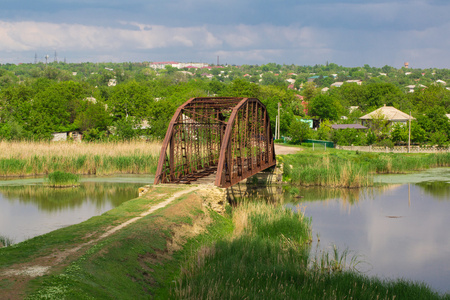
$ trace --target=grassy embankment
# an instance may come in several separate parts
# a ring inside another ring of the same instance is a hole
[[[360,152],[339,150],[335,149],[319,150],[313,151],[309,148],[305,147],[302,152],[278,158],[278,163],[284,163],[284,179],[294,184],[309,186],[326,186],[333,187],[352,188],[369,186],[373,185],[372,174],[404,173],[423,170],[435,167],[446,167],[450,166],[450,153],[433,153],[415,154]]]
[[[29,299],[170,299],[357,299],[449,299],[449,296],[440,296],[423,285],[402,281],[389,282],[367,277],[349,270],[355,265],[346,265],[346,253],[333,252],[310,257],[311,239],[310,220],[279,205],[260,203],[243,203],[229,211],[225,218],[204,208],[200,197],[194,193],[175,200],[171,205],[159,210],[120,230],[108,237],[91,244],[87,244],[90,240],[98,238],[111,224],[117,224],[136,216],[150,206],[165,200],[178,189],[166,188],[153,190],[143,198],[129,201],[105,214],[82,223],[55,231],[8,248],[0,249],[0,274],[10,266],[19,263],[29,266],[68,252],[63,262],[52,269],[52,274],[36,278],[24,285],[23,278],[0,277],[0,288],[11,296],[16,287]],[[69,250],[85,243],[76,253]],[[200,227],[207,230],[201,231],[195,229]]]
[[[47,142],[10,142],[0,141],[0,177],[13,176],[44,175],[52,172],[59,171],[77,174],[86,174],[107,175],[119,173],[132,174],[155,174],[157,163],[160,154],[161,144],[157,142],[134,141],[128,142],[90,143],[58,142],[49,143]]]

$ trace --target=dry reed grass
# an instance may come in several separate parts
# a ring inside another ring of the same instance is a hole
[[[90,143],[60,142],[28,142],[20,141],[16,142],[0,141],[0,158],[5,158],[26,159],[37,156],[45,156],[49,157],[53,156],[62,157],[71,157],[85,155],[94,155],[115,157],[133,154],[159,156],[161,149],[161,143],[157,142],[147,142],[139,140],[124,142]]]
[[[0,176],[15,176],[42,175],[57,171],[61,171],[76,174],[88,174],[107,175],[119,173],[132,174],[151,174],[155,172],[158,159],[160,152],[161,145],[156,142],[147,142],[139,141],[121,142],[97,143],[84,143],[62,142],[51,143],[45,142],[0,142]]]

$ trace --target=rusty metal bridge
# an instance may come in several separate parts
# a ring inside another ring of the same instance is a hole
[[[216,174],[215,185],[224,188],[229,187],[259,172],[276,164],[273,139],[268,114],[264,105],[257,98],[217,97],[203,97],[201,98],[192,98],[179,107],[170,121],[162,147],[155,178],[154,184],[165,183],[190,183],[204,177]]]

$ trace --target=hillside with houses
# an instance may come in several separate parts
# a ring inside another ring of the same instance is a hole
[[[263,65],[218,65],[203,63],[169,62],[81,63],[74,64],[58,62],[16,65],[12,64],[0,65],[0,140],[65,140],[69,139],[86,141],[130,139],[138,137],[149,139],[162,139],[169,121],[176,108],[191,97],[224,96],[258,97],[267,107],[274,132],[280,106],[279,139],[297,142],[307,139],[327,140],[342,145],[376,145],[393,146],[407,143],[409,120],[411,120],[411,143],[418,145],[448,145],[450,134],[450,69],[415,69],[406,64],[400,68],[386,66],[379,68],[366,65],[359,67],[344,67],[333,63],[311,66],[285,65],[270,63]],[[401,119],[392,116],[393,110]]]

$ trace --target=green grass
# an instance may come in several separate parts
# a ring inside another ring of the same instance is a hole
[[[45,177],[44,181],[44,185],[52,187],[67,187],[79,185],[80,176],[70,173],[58,171],[57,171],[50,173]]]
[[[39,175],[60,171],[78,174],[89,174],[106,175],[118,173],[131,174],[154,174],[156,170],[158,158],[157,156],[141,154],[131,154],[129,155],[116,156],[98,155],[83,155],[66,157],[64,156],[34,156],[27,158],[0,158],[0,176],[16,176]]]
[[[310,257],[310,220],[299,214],[295,214],[282,208],[263,204],[250,207],[246,207],[247,213],[242,213],[242,209],[238,208],[233,213],[235,232],[234,238],[222,239],[198,252],[195,259],[186,266],[172,293],[172,299],[450,299],[450,295],[442,296],[432,291],[426,285],[403,280],[391,281],[384,281],[374,277],[368,277],[355,271],[359,262],[358,257],[352,256],[349,251],[340,251],[335,248],[332,253],[321,253],[314,258]]]
[[[170,295],[170,289],[181,270],[182,262],[195,253],[203,246],[230,234],[232,230],[231,220],[214,213],[201,210],[201,201],[197,202],[200,206],[185,206],[187,195],[174,201],[171,205],[143,218],[121,230],[92,247],[82,256],[71,264],[60,273],[33,280],[34,291],[27,299],[167,299]],[[195,218],[205,218],[207,213],[213,221],[205,232],[188,240],[181,249],[172,253],[168,246],[173,237],[173,228],[192,224]],[[128,202],[111,211],[112,219],[125,215],[129,218],[140,214],[143,204],[148,208],[149,199],[137,199]],[[165,199],[179,189],[167,188],[161,200]],[[71,227],[78,228],[79,224]],[[104,215],[99,217],[103,220]]]
[[[450,166],[450,153],[416,154],[384,153],[373,153],[337,150],[338,149],[329,149],[326,151],[311,151],[304,147],[304,150],[298,153],[290,155],[285,155],[277,157],[278,163],[284,163],[284,179],[292,183],[307,186],[324,186],[349,188],[364,187],[373,185],[372,174],[403,173],[417,171],[435,167],[443,167]]]

